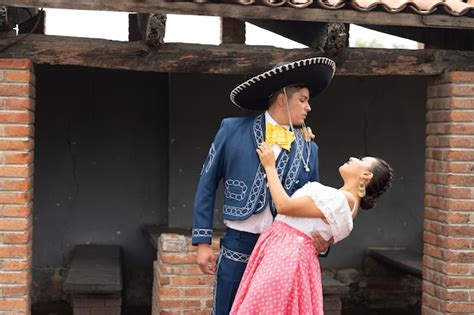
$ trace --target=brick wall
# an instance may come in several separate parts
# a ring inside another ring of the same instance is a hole
[[[29,60],[7,59],[0,59],[0,315],[18,315],[30,313],[31,262],[32,244],[32,216],[33,150],[35,91],[35,78],[32,64]]]
[[[450,72],[429,81],[428,88],[426,139],[425,190],[424,256],[423,289],[423,314],[474,314],[474,308],[474,149],[474,72]]]
[[[188,314],[209,314],[212,308],[213,296],[214,276],[205,275],[201,272],[196,262],[197,248],[191,245],[190,238],[183,235],[173,234],[162,234],[159,239],[158,254],[157,262],[155,262],[154,283],[152,307],[152,315],[165,314],[171,314],[175,315]],[[219,247],[217,237],[212,243],[217,255]]]

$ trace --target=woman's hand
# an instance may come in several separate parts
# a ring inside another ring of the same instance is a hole
[[[270,167],[275,167],[275,158],[274,153],[270,145],[264,142],[258,146],[257,150],[256,150],[262,165],[265,169],[266,169]]]

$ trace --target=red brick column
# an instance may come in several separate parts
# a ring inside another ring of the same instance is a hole
[[[200,270],[196,262],[197,248],[191,245],[191,238],[176,234],[162,234],[159,239],[158,258],[154,265],[155,273],[153,293],[152,310],[152,315],[165,314],[175,315],[188,314],[196,315],[201,314],[210,314],[212,308],[213,298],[213,288],[215,280],[214,276],[204,275]],[[213,239],[213,247],[218,255],[218,238]]]
[[[423,314],[474,314],[474,72],[450,72],[429,81],[428,86],[426,154],[425,175],[425,206],[423,276]]]
[[[35,100],[35,78],[31,61],[14,59],[0,59],[0,315],[17,315],[30,313],[31,264],[32,248],[32,202],[34,129],[33,125]]]

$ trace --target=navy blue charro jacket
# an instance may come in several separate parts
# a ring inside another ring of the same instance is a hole
[[[224,183],[224,189],[223,216],[225,220],[244,220],[255,214],[262,212],[269,203],[273,212],[274,208],[266,182],[265,172],[260,163],[256,150],[258,144],[265,140],[265,116],[262,114],[255,117],[247,117],[227,118],[223,120],[212,144],[203,166],[195,197],[193,216],[192,241],[194,245],[202,243],[211,243],[213,232],[213,220],[216,191],[221,178]],[[296,130],[296,139],[292,144],[290,151],[282,150],[276,161],[277,171],[284,187],[289,195],[309,181],[319,181],[318,148],[314,142],[310,142],[309,172],[305,171],[302,157],[306,162],[308,155],[308,146],[300,132]]]

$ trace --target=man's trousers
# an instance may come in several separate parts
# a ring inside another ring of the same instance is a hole
[[[225,233],[220,243],[220,254],[217,263],[217,271],[216,282],[214,290],[214,299],[213,314],[218,315],[225,315],[229,314],[241,280],[248,262],[251,253],[258,239],[259,235],[227,228]]]

